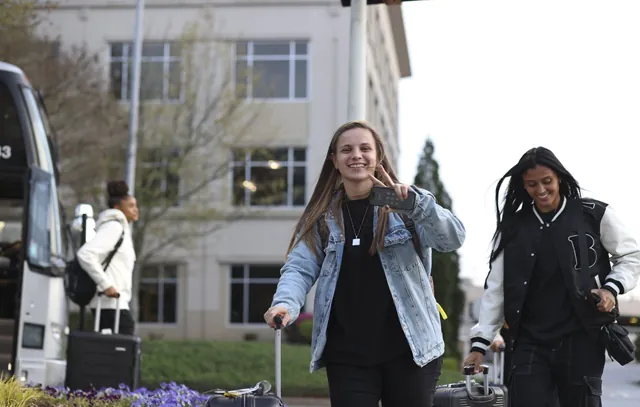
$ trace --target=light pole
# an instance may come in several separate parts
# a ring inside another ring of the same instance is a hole
[[[367,7],[367,0],[352,0],[350,19],[350,44],[349,61],[347,121],[365,119],[367,74],[366,65],[366,51],[367,43],[366,39]]]
[[[126,181],[129,187],[130,192],[133,196],[135,189],[135,180],[137,147],[137,139],[139,116],[139,102],[141,59],[142,37],[142,32],[145,0],[137,0],[133,52],[132,69],[133,76],[130,81],[130,89],[129,93],[130,99],[129,124],[129,134],[127,151],[126,170]]]

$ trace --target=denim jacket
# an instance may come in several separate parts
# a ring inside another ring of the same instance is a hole
[[[447,252],[456,250],[462,246],[466,234],[463,224],[450,211],[439,206],[431,192],[412,186],[411,190],[417,194],[414,209],[404,212],[414,221],[423,249],[424,259],[419,259],[414,247],[411,234],[405,227],[403,220],[397,213],[390,213],[383,249],[379,255],[399,317],[401,325],[412,351],[415,364],[423,366],[444,354],[444,342],[441,330],[440,317],[429,280],[431,269],[431,249]],[[318,256],[302,241],[298,242],[288,255],[287,260],[281,271],[281,275],[271,306],[281,306],[287,309],[291,317],[290,324],[297,319],[306,297],[313,285],[317,283],[314,305],[310,371],[313,372],[325,366],[322,357],[326,341],[327,326],[334,293],[341,266],[345,240],[343,231],[338,224],[330,207],[324,214],[330,232],[327,245],[323,250],[319,233],[316,226],[315,239]],[[379,215],[376,209],[373,220],[374,234]]]

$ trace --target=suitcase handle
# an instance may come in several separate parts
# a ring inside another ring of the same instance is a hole
[[[500,345],[497,352],[494,355],[494,359],[493,361],[494,365],[493,370],[494,370],[493,374],[494,382],[499,385],[504,385],[505,369],[505,353],[506,349],[505,345]]]
[[[471,375],[473,374],[475,365],[464,366],[464,372],[466,380],[466,390],[469,398],[474,401],[481,402],[489,402],[495,399],[495,394],[490,391],[488,374],[489,372],[489,367],[486,365],[480,365],[483,369],[483,388],[484,392],[480,395],[476,393],[474,394],[471,384]]]
[[[283,322],[282,318],[278,315],[276,315],[273,320],[275,324],[275,370],[276,392],[277,397],[281,399],[282,398],[281,389],[281,356],[282,330]]]
[[[102,301],[101,297],[105,295],[104,291],[97,294],[98,298],[96,310],[96,315],[94,323],[94,331],[99,332],[100,321],[101,311],[102,311],[101,307]],[[119,331],[120,311],[120,303],[119,299],[121,295],[118,293],[115,298],[116,298],[116,309],[114,325],[113,333],[118,335]]]

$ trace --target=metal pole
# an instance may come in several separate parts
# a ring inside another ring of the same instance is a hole
[[[361,120],[365,119],[367,74],[366,67],[366,52],[367,42],[366,35],[367,13],[367,0],[352,0],[351,6],[350,29],[349,77],[348,90],[348,105],[347,120]]]
[[[130,192],[133,196],[135,189],[135,179],[137,146],[137,139],[139,115],[139,98],[140,82],[142,33],[144,9],[144,0],[137,0],[133,53],[133,77],[130,82],[130,90],[129,135],[127,152],[126,173],[126,181],[129,187]]]
[[[87,242],[86,236],[87,237],[86,231],[87,227],[87,221],[88,217],[87,214],[82,214],[82,230],[80,238],[80,248]],[[86,310],[86,306],[80,306],[80,313],[79,330],[84,332],[85,326]]]

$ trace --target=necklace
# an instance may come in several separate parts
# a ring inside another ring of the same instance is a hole
[[[359,246],[360,244],[360,240],[359,236],[363,226],[367,213],[369,206],[368,204],[366,208],[359,228],[357,232],[356,232],[355,228],[348,204],[346,204],[346,207],[350,222],[355,236],[353,240],[352,241],[352,246]]]

